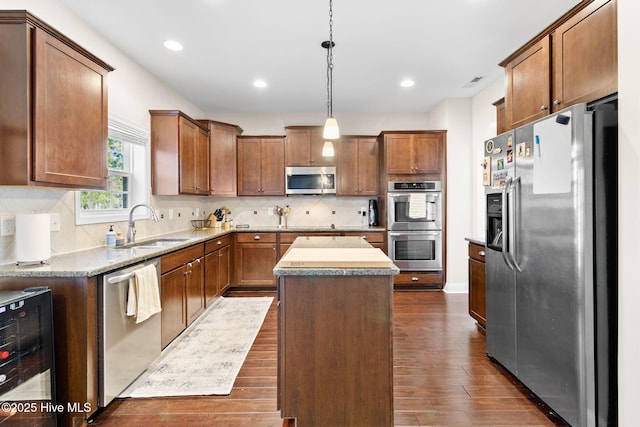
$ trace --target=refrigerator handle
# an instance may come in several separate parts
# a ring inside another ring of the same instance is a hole
[[[505,263],[509,268],[509,269],[513,270],[514,268],[509,258],[508,251],[509,253],[510,235],[509,223],[508,204],[508,197],[509,191],[511,186],[512,178],[507,178],[504,188],[502,190],[502,209],[501,213],[502,229],[502,256]]]
[[[508,256],[511,262],[512,268],[521,273],[522,270],[517,261],[517,243],[516,218],[516,202],[519,196],[518,188],[520,183],[520,177],[517,177],[511,180],[507,193],[508,197],[508,229],[509,247]]]

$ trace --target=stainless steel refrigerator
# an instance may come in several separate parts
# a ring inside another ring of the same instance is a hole
[[[580,104],[496,137],[485,142],[484,182],[486,190],[486,346],[488,356],[500,363],[562,418],[573,426],[617,425],[617,251],[617,102],[615,98],[592,105]]]

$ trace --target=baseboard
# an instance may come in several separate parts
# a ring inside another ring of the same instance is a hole
[[[468,293],[468,283],[466,282],[447,282],[443,289],[444,293]]]

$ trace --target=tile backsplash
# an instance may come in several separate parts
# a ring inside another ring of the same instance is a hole
[[[289,206],[290,212],[287,218],[287,225],[305,227],[352,226],[367,226],[367,217],[358,213],[359,209],[368,207],[368,198],[324,196],[260,197],[249,197],[227,198],[180,196],[176,197],[163,196],[151,197],[151,203],[161,218],[159,224],[148,220],[136,220],[137,240],[175,231],[191,229],[190,219],[203,219],[218,208],[225,207],[231,212],[229,216],[237,224],[246,224],[250,226],[277,226],[279,217],[274,211],[275,206]],[[58,213],[60,217],[60,231],[51,232],[51,254],[56,255],[105,245],[105,235],[109,227],[109,223],[82,225],[75,225],[75,191],[18,187],[0,187],[0,215],[12,215],[24,213]],[[0,265],[15,262],[15,236],[0,237]],[[114,223],[114,230],[119,231],[126,235],[128,225],[126,221]]]

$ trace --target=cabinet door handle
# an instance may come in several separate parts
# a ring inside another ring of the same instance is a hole
[[[554,106],[555,104],[556,106],[561,104],[561,101],[559,100],[554,100],[553,102]]]
[[[485,251],[480,251],[479,254],[480,256],[484,257],[485,255]]]
[[[187,263],[187,267],[190,268],[194,267],[193,266],[193,264],[191,263]]]
[[[541,111],[544,111],[548,109],[548,106],[544,105],[543,104],[540,108]]]
[[[255,240],[259,240],[262,238],[258,235],[256,235],[252,238]]]

